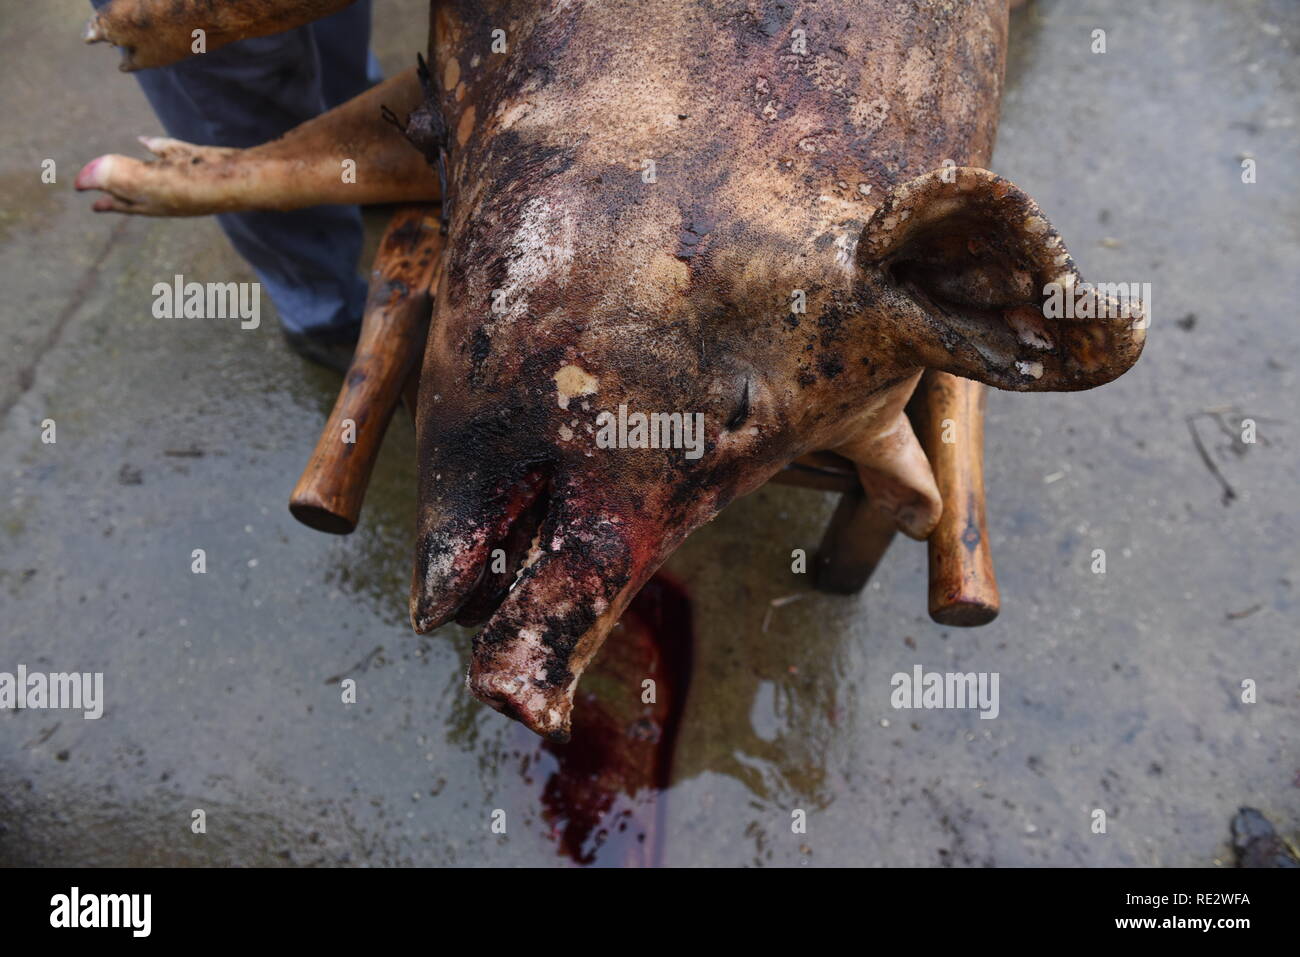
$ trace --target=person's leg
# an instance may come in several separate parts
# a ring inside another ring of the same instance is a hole
[[[245,148],[273,139],[334,105],[325,95],[326,76],[336,70],[332,59],[322,60],[313,24],[272,36],[248,39],[167,67],[141,71],[135,74],[168,135],[188,142]],[[251,212],[219,215],[217,219],[239,253],[250,263],[276,306],[287,333],[340,340],[356,333],[364,306],[367,286],[356,271],[363,238],[359,209],[351,206],[324,206],[289,212]],[[368,29],[360,31],[354,18],[354,58],[364,62],[368,44]],[[366,86],[352,71],[351,81],[330,81],[332,95]],[[347,46],[344,36],[335,36],[330,58]],[[369,0],[355,6],[369,14]],[[91,0],[98,8],[108,0]]]
[[[370,47],[372,0],[358,0],[350,6],[309,26],[321,60],[327,66],[322,75],[322,90],[326,109],[330,109],[352,99],[383,80],[382,70]]]

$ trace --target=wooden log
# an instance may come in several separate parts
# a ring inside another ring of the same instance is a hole
[[[930,369],[922,379],[915,424],[933,470],[943,502],[943,513],[938,526],[929,538],[929,612],[932,619],[944,625],[968,627],[986,624],[998,616],[1000,601],[987,533],[983,476],[983,424],[986,396],[983,384]]]
[[[335,404],[314,451],[290,498],[291,513],[306,525],[332,534],[349,534],[356,526],[373,466],[389,422],[404,389],[413,403],[412,386],[425,346],[443,246],[437,205],[422,204],[399,207],[387,229],[375,258],[364,319],[355,354]]]

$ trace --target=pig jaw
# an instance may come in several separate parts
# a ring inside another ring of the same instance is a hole
[[[794,454],[793,436],[805,434],[784,422],[769,383],[753,372],[737,386],[738,370],[717,375],[718,393],[713,399],[654,392],[651,380],[620,376],[608,349],[600,362],[587,363],[601,384],[585,411],[576,399],[564,410],[557,404],[569,379],[531,374],[509,379],[510,396],[482,406],[468,393],[423,408],[420,424],[421,513],[411,607],[414,629],[425,633],[452,619],[465,626],[487,623],[474,641],[467,685],[478,698],[546,737],[566,737],[576,682],[631,599],[680,542],[733,499],[761,485]],[[683,449],[601,448],[586,429],[599,410],[626,400],[633,408],[702,409],[707,428],[700,458],[687,458]],[[564,357],[551,357],[544,370],[569,368]],[[743,395],[743,416],[733,407]],[[554,440],[572,431],[573,441]]]
[[[641,514],[603,495],[573,487],[543,489],[530,504],[518,485],[507,499],[505,515],[466,540],[444,522],[421,537],[412,600],[412,619],[417,631],[425,632],[453,618],[464,625],[488,622],[474,639],[467,687],[483,702],[526,725],[537,734],[560,742],[568,739],[574,693],[582,673],[641,586],[701,518],[696,509],[679,517],[689,525],[678,533],[649,518],[665,512],[663,504],[648,503]],[[504,554],[504,571],[494,571],[492,552],[498,546]]]
[[[633,544],[625,539],[631,532],[612,516],[594,515],[580,524],[548,530],[550,541],[532,546],[511,592],[474,641],[467,686],[482,701],[522,723],[540,735],[560,742],[568,739],[573,696],[584,669],[652,569],[633,567]]]

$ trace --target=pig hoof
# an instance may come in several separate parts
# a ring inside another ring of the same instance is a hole
[[[78,174],[75,180],[74,187],[79,191],[103,188],[107,183],[107,168],[112,160],[112,156],[101,156],[87,163]]]
[[[95,14],[87,22],[82,35],[83,42],[88,44],[101,43],[110,43],[117,47],[123,56],[118,68],[121,72],[132,72],[138,68],[134,58],[135,48],[114,38],[113,33],[109,25],[100,14]]]
[[[104,155],[89,162],[77,175],[74,186],[77,191],[100,190],[108,194],[96,200],[92,207],[95,212],[142,212],[138,198],[126,184],[132,179],[130,165],[143,165],[130,158],[117,155]]]
[[[196,154],[199,149],[193,145],[170,137],[158,137],[138,136],[137,139],[148,151],[161,158],[168,159],[176,159]]]
[[[100,17],[96,14],[91,17],[87,22],[83,32],[83,41],[88,44],[108,41],[104,31]]]
[[[108,194],[95,202],[93,210],[152,215],[197,215],[219,211],[221,207],[216,172],[222,160],[239,151],[223,148],[198,146],[171,138],[142,136],[137,138],[157,159],[144,162],[124,155],[108,154],[92,160],[78,173],[74,185],[78,191],[99,190]]]

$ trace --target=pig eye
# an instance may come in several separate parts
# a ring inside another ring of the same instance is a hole
[[[733,431],[740,427],[748,418],[750,410],[750,381],[746,379],[742,395],[739,404],[726,423],[727,431]]]

